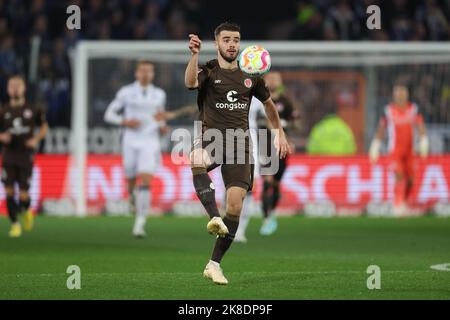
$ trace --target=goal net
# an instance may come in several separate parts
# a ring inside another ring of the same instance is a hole
[[[337,43],[293,42],[271,42],[257,41],[271,53],[273,70],[281,71],[284,83],[284,91],[293,100],[295,108],[295,121],[290,135],[298,153],[304,153],[308,147],[308,138],[314,126],[328,115],[337,115],[349,126],[354,138],[356,156],[366,153],[384,105],[390,101],[392,86],[398,80],[406,81],[410,87],[411,100],[419,105],[429,128],[432,153],[444,153],[450,150],[450,135],[448,125],[450,118],[450,45],[442,44],[341,42]],[[120,207],[110,210],[125,210],[119,204],[126,199],[127,195],[120,159],[120,129],[106,124],[103,118],[106,109],[120,87],[134,81],[135,62],[140,59],[148,59],[155,63],[156,71],[155,84],[167,92],[167,109],[171,110],[196,103],[196,92],[184,88],[184,71],[190,54],[186,42],[168,41],[122,42],[100,41],[81,41],[73,54],[73,105],[71,133],[71,171],[66,183],[68,195],[76,202],[76,214],[84,215],[100,206],[104,208],[115,203]],[[195,213],[199,208],[186,206],[193,198],[189,167],[176,167],[171,163],[170,156],[164,156],[164,164],[154,182],[154,207],[158,207],[157,212],[184,210],[185,214]],[[300,204],[312,198],[315,186],[300,184],[291,188],[293,198]],[[194,118],[187,116],[169,122],[171,129],[184,128],[192,132]],[[201,62],[215,58],[216,50],[212,42],[207,42],[202,45]],[[170,153],[174,144],[169,133],[162,137],[163,152]],[[255,43],[243,42],[241,48]],[[223,189],[219,189],[218,198],[222,197]]]

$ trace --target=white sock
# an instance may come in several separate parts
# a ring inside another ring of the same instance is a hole
[[[136,219],[143,220],[145,224],[145,221],[149,213],[151,197],[150,191],[148,187],[138,187],[136,191]]]
[[[251,194],[247,194],[243,202],[243,206],[240,217],[238,229],[236,232],[236,235],[240,235],[241,236],[245,235],[247,227],[249,223],[250,219],[250,214],[249,212],[250,208],[250,204],[252,201],[252,196]]]

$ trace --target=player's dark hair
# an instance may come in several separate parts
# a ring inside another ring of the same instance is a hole
[[[224,22],[217,26],[214,32],[215,38],[217,38],[222,31],[231,31],[240,32],[240,26],[235,23],[228,22]]]

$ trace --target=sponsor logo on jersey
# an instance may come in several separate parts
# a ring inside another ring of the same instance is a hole
[[[220,79],[216,79],[215,81],[214,79],[214,84],[221,84],[222,82],[222,80]]]
[[[236,102],[237,100],[238,99],[234,97],[237,93],[237,91],[233,90],[232,90],[228,92],[227,95],[227,100],[230,102]]]
[[[23,114],[23,117],[26,119],[30,119],[32,116],[33,115],[31,110],[30,109],[26,109]]]
[[[238,94],[238,92],[234,90],[229,90],[226,96],[227,100],[231,103],[216,103],[216,108],[221,109],[227,109],[231,111],[237,109],[246,109],[248,105],[247,103],[243,103],[237,102],[238,99],[234,96]]]
[[[30,132],[31,128],[27,126],[23,126],[22,119],[20,118],[15,118],[12,122],[12,128],[9,130],[11,134],[16,135],[26,134]]]

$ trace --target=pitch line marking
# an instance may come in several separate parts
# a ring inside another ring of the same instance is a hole
[[[450,271],[450,263],[444,263],[442,264],[438,264],[430,266],[431,269],[441,271]]]
[[[291,271],[285,271],[271,272],[267,271],[263,272],[229,272],[226,274],[244,274],[253,275],[251,274],[276,275],[282,274],[289,275],[314,274],[347,274],[351,273],[364,274],[364,272],[359,270],[350,270],[346,271]],[[134,276],[157,275],[198,275],[200,272],[153,272],[131,273],[122,273],[115,272],[111,273],[84,273],[84,276],[108,276],[121,275]],[[65,276],[65,273],[44,273],[40,274],[28,273],[15,274],[11,273],[9,274],[1,274],[0,278],[5,277],[35,277],[37,276],[42,277]],[[427,270],[387,270],[382,273],[428,273],[433,271]],[[450,264],[446,264],[448,269],[441,269],[439,270],[450,271],[450,265]],[[441,266],[440,264],[435,266]]]

